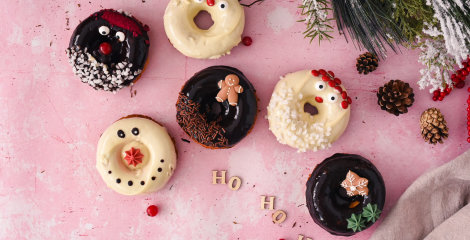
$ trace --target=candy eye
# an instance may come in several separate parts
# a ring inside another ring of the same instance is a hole
[[[116,36],[120,42],[123,42],[125,39],[125,34],[122,32],[118,32],[117,31]]]
[[[133,128],[132,130],[132,134],[136,136],[139,134],[139,129],[137,128]]]
[[[225,1],[220,1],[218,4],[219,9],[224,10],[228,8],[228,3]]]
[[[99,26],[99,30],[98,28],[100,34],[105,36],[109,34],[110,33],[110,29],[106,26],[101,26],[100,28]]]
[[[315,86],[316,90],[321,91],[323,91],[325,88],[326,87],[324,82],[319,81],[315,83]]]
[[[336,94],[332,93],[330,93],[329,95],[328,93],[327,100],[332,103],[333,103],[337,101],[338,97]]]
[[[193,0],[197,3],[202,3],[204,1],[202,0]]]
[[[123,130],[118,130],[117,133],[118,137],[121,138],[125,138],[125,134]]]

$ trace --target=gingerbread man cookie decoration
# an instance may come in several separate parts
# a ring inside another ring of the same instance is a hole
[[[218,82],[218,86],[220,90],[216,96],[216,100],[219,102],[223,102],[226,100],[228,100],[230,106],[237,106],[238,102],[238,94],[242,93],[243,91],[243,87],[239,85],[239,77],[234,74],[230,74],[225,77],[225,80],[221,80]]]

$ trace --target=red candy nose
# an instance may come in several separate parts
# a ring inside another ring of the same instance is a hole
[[[323,99],[322,98],[317,96],[316,98],[315,96],[315,100],[319,103],[322,103],[323,101]]]
[[[207,0],[207,4],[210,6],[216,5],[215,4],[215,0]]]
[[[109,55],[112,51],[111,43],[110,45],[108,42],[104,42],[100,44],[99,49],[100,50],[102,54],[107,55]]]

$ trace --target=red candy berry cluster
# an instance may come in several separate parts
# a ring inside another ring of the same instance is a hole
[[[464,87],[465,85],[465,81],[470,72],[470,57],[468,57],[466,61],[462,62],[463,67],[455,72],[455,73],[451,75],[452,84],[454,88],[460,89]],[[446,86],[446,88],[442,91],[439,89],[434,91],[432,99],[435,101],[442,101],[445,97],[445,96],[449,95],[452,90],[452,88],[448,86]]]
[[[339,78],[335,78],[335,76],[334,72],[330,71],[325,71],[324,69],[321,69],[317,70],[312,70],[311,73],[313,76],[317,77],[322,74],[322,80],[326,82],[331,87],[335,89],[340,93],[343,100],[341,103],[341,105],[343,109],[347,109],[350,104],[352,103],[352,99],[348,96],[347,92],[342,90],[341,86],[340,86],[342,82]]]
[[[467,101],[467,106],[468,104],[467,111],[467,128],[469,137],[467,138],[467,142],[469,142],[470,144],[470,96],[469,94]],[[468,91],[470,94],[470,88],[469,86]]]

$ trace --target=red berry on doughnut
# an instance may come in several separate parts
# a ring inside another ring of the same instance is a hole
[[[157,215],[158,213],[158,207],[154,205],[150,205],[147,209],[147,215],[151,217],[153,217]]]
[[[253,42],[251,37],[247,36],[245,36],[244,38],[243,36],[242,42],[245,46],[249,46],[252,45],[252,41]]]
[[[326,71],[324,69],[320,69],[319,71],[321,75],[325,76],[326,75]]]
[[[320,97],[319,96],[315,97],[315,99],[318,103],[322,103],[323,101],[324,100]]]
[[[335,87],[335,85],[334,81],[328,81],[329,86],[331,87]]]
[[[328,73],[333,79],[335,76],[334,72],[330,71],[328,71]]]
[[[210,6],[214,6],[215,4],[215,0],[207,0],[207,4]]]
[[[106,42],[104,42],[100,44],[99,48],[100,52],[104,54],[104,55],[108,55],[112,52],[112,48],[110,43]]]
[[[313,76],[317,76],[316,77],[320,75],[320,73],[316,70],[312,70],[311,72]]]
[[[346,92],[342,92],[341,95],[343,99],[346,99],[348,97]]]
[[[350,105],[352,102],[352,101],[351,97],[347,97],[347,101]]]
[[[343,109],[347,109],[349,104],[348,103],[347,101],[343,101],[342,100],[341,105]]]
[[[342,83],[340,79],[339,78],[335,78],[334,80],[337,85],[341,85]]]
[[[330,78],[328,76],[324,75],[322,76],[322,80],[326,82],[330,81]]]
[[[342,88],[339,86],[335,86],[334,88],[340,93],[342,94],[343,92]]]

